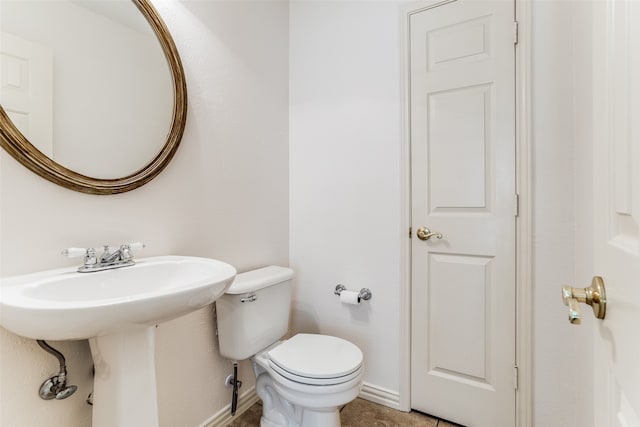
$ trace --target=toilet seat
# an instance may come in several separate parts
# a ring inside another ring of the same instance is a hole
[[[361,372],[363,355],[359,348],[350,342],[337,337],[314,334],[299,334],[268,350],[266,355],[270,366],[276,373],[292,381],[303,384],[314,385],[334,385],[347,382],[359,376]]]

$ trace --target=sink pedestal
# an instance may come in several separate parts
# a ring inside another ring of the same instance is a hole
[[[92,426],[97,427],[155,427],[159,425],[158,412],[155,361],[155,326],[127,325],[126,330],[108,335],[90,338],[89,341],[95,367]]]

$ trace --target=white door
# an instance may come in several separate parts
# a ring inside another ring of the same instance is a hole
[[[506,1],[457,1],[440,3],[410,15],[410,120],[412,208],[412,338],[411,394],[412,408],[468,426],[479,427],[512,427],[515,423],[514,361],[515,357],[515,180],[514,3]],[[416,234],[423,226],[443,235],[421,240]]]
[[[0,104],[18,130],[39,150],[51,158],[53,154],[53,55],[52,50],[40,44],[32,42],[5,32],[0,32]]]
[[[595,273],[603,277],[606,288],[607,303],[605,320],[596,321],[594,369],[595,389],[594,397],[595,419],[594,425],[598,427],[640,427],[640,4],[636,2],[608,0],[597,4],[594,16],[594,135],[594,153],[595,213],[594,217]],[[591,308],[582,306],[583,316],[591,316]]]

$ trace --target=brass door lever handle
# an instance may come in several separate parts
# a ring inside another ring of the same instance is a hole
[[[606,295],[603,277],[595,276],[592,280],[591,286],[586,288],[574,288],[570,286],[564,286],[562,289],[562,295],[563,303],[569,307],[569,322],[573,324],[581,324],[581,312],[579,303],[585,303],[592,307],[595,317],[599,319],[604,319],[606,312]]]
[[[417,237],[421,240],[428,240],[432,237],[434,237],[438,239],[442,239],[443,237],[442,233],[436,232],[432,232],[426,227],[420,227],[416,232]]]

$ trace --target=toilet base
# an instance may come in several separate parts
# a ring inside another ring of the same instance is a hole
[[[303,411],[301,420],[299,424],[296,424],[289,421],[287,424],[277,424],[271,421],[264,416],[261,416],[260,427],[281,427],[285,426],[290,427],[340,427],[341,425],[340,417],[338,408],[334,408],[333,410],[327,411],[317,411],[307,410]]]
[[[341,378],[343,382],[324,384],[311,384],[295,381],[282,375],[270,365],[269,352],[282,343],[277,342],[251,358],[252,365],[256,378],[256,393],[262,400],[263,411],[260,426],[265,427],[341,427],[340,408],[355,399],[361,390],[363,370],[361,365],[351,374]]]
[[[304,408],[290,402],[278,393],[272,385],[271,379],[266,372],[258,376],[256,383],[256,391],[258,395],[262,400],[263,412],[260,423],[260,427],[341,427],[340,415],[338,407],[319,408]]]
[[[305,410],[302,415],[302,420],[301,427],[311,427],[320,426],[337,427],[341,426],[340,416],[339,409],[336,407],[330,410],[324,411]]]

